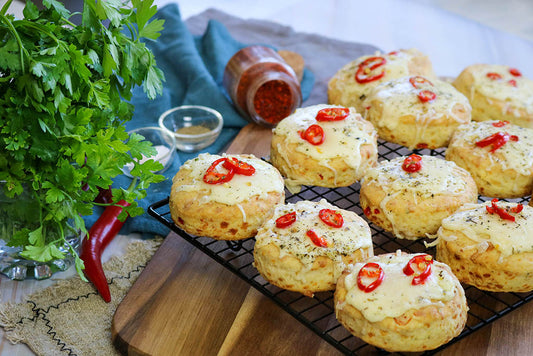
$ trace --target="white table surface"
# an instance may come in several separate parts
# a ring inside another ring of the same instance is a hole
[[[216,8],[234,16],[268,20],[291,26],[295,31],[313,33],[341,40],[372,44],[386,51],[390,51],[401,48],[416,48],[427,54],[433,62],[435,72],[442,76],[457,76],[465,66],[476,63],[506,64],[520,69],[525,76],[533,79],[533,43],[432,6],[409,0],[382,0],[378,1],[344,0],[275,0],[261,1],[239,0],[187,0],[177,2],[184,19],[210,8]],[[38,282],[31,280],[20,282],[11,281],[4,276],[0,276],[0,290],[2,302],[24,300],[24,296],[36,290],[50,285],[54,279],[72,276],[76,272],[72,269],[54,276],[52,280]],[[0,356],[20,356],[33,354],[24,344],[12,345],[3,337],[0,343]],[[135,234],[130,235],[118,235],[105,252],[104,259],[114,254],[120,254],[131,240],[139,237]],[[172,2],[167,0],[155,0],[154,3],[160,7]],[[4,331],[0,329],[0,336]]]

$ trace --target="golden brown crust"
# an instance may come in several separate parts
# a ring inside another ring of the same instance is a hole
[[[436,259],[449,265],[453,272],[461,282],[474,286],[480,289],[496,292],[528,292],[533,290],[533,256],[533,252],[518,253],[502,259],[501,253],[489,242],[486,249],[478,249],[478,244],[459,231],[452,231],[442,228],[439,232],[439,242],[436,249]]]
[[[407,183],[410,178],[402,178],[407,179],[402,189],[397,189],[397,184],[403,179],[399,177],[397,183],[392,187],[377,179],[364,178],[362,182],[360,192],[360,204],[367,218],[376,225],[392,233],[397,237],[413,240],[426,237],[426,234],[435,234],[439,228],[442,220],[452,214],[465,203],[477,203],[478,195],[477,188],[473,179],[467,171],[454,165],[452,169],[453,175],[458,181],[464,182],[464,190],[455,194],[444,192],[433,191],[433,194],[425,195],[417,194]]]
[[[327,187],[332,188],[352,185],[362,178],[367,169],[376,165],[378,156],[377,147],[377,134],[372,124],[364,119],[352,109],[346,119],[334,122],[319,122],[315,119],[319,110],[332,107],[328,105],[322,104],[301,108],[283,120],[273,131],[270,149],[270,161],[281,173],[287,180],[287,185],[307,185]],[[313,145],[302,139],[298,132],[303,131],[312,124],[319,125],[324,131],[324,143],[317,145]]]
[[[469,99],[472,107],[472,119],[476,121],[497,120],[505,120],[520,126],[533,128],[533,111],[529,110],[523,101],[500,97],[496,91],[489,93],[480,89],[483,85],[481,81],[487,72],[495,72],[502,75],[501,85],[509,86],[508,80],[529,81],[528,79],[520,77],[514,77],[508,73],[510,67],[504,66],[497,66],[485,64],[474,64],[465,68],[454,81],[453,85]],[[529,96],[533,95],[533,87],[530,83],[526,88],[519,81],[518,90],[526,90]]]
[[[376,165],[377,161],[377,145],[363,144],[360,151],[362,161],[359,167],[349,167],[341,156],[329,160],[328,166],[321,165],[317,160],[311,159],[305,154],[296,151],[297,144],[293,143],[287,143],[285,135],[273,135],[271,143],[270,159],[272,164],[277,168],[283,176],[296,181],[301,184],[326,187],[332,188],[346,186],[353,184],[361,179],[367,169]],[[290,152],[289,156],[278,149],[283,146],[283,151]]]
[[[519,128],[511,124],[500,128],[495,128],[490,124],[491,122],[477,123],[473,122],[459,127],[454,134],[446,151],[446,159],[453,161],[459,166],[469,171],[476,183],[480,194],[487,197],[504,198],[516,198],[530,195],[533,189],[533,163],[530,158],[533,152],[530,140],[533,136],[529,129]],[[506,145],[513,145],[513,151],[509,151],[507,146],[498,149],[493,152],[489,152],[490,147],[477,147],[475,143],[498,131],[505,132],[512,134],[517,134],[521,137],[518,142],[510,142]]]
[[[416,352],[434,349],[448,342],[462,332],[466,322],[468,309],[464,291],[460,284],[456,279],[453,298],[445,302],[440,302],[417,309],[411,309],[397,317],[387,317],[379,321],[374,322],[367,320],[357,307],[346,302],[346,297],[349,292],[346,288],[345,278],[351,272],[347,268],[338,281],[334,297],[336,316],[340,323],[349,330],[352,334],[370,344],[391,352]],[[433,265],[435,270],[441,269],[451,274],[449,267],[436,261]]]
[[[254,265],[261,275],[271,284],[287,290],[298,292],[311,297],[317,292],[335,289],[336,282],[346,265],[361,261],[374,255],[370,228],[364,220],[354,212],[337,208],[323,200],[318,202],[300,201],[294,204],[290,203],[276,208],[273,217],[264,223],[258,231],[254,248]],[[341,227],[331,227],[319,219],[319,212],[323,209],[331,209],[342,215],[343,223]],[[276,226],[276,220],[288,213],[295,213],[295,221],[288,227],[280,227]],[[325,246],[317,246],[306,234],[308,230],[312,230],[325,241]]]
[[[422,84],[420,88],[415,88],[409,81],[410,77],[405,77],[386,82],[375,87],[364,102],[366,112],[365,118],[374,124],[380,138],[385,140],[405,146],[411,149],[420,148],[434,149],[447,146],[456,128],[471,121],[471,107],[466,97],[446,82],[434,79],[428,84]],[[421,102],[417,95],[421,89],[430,90],[436,94],[436,99],[429,102]]]
[[[312,263],[310,267],[305,265],[301,260],[291,255],[285,255],[280,258],[280,248],[276,245],[271,243],[259,248],[254,249],[254,265],[264,278],[271,284],[283,289],[301,293],[311,298],[316,292],[334,290],[336,285],[335,262],[330,258],[326,256],[318,256]],[[355,250],[351,255],[346,256],[342,256],[342,263],[346,265],[361,261],[373,255],[373,251],[372,247]]]
[[[357,112],[364,113],[364,107],[362,103],[365,98],[375,86],[379,83],[404,76],[415,75],[419,75],[426,76],[431,78],[435,78],[431,62],[428,57],[417,49],[409,49],[407,50],[400,50],[402,56],[408,57],[406,68],[401,70],[387,71],[384,77],[379,80],[363,84],[360,84],[355,81],[355,76],[359,63],[371,56],[363,56],[347,64],[337,71],[328,83],[328,104],[341,105],[356,108]],[[390,59],[390,54],[385,56]]]
[[[224,240],[238,240],[254,236],[262,223],[270,217],[276,205],[284,202],[284,191],[270,191],[261,196],[255,195],[244,201],[234,204],[227,204],[211,200],[205,201],[210,192],[203,190],[180,190],[179,187],[192,184],[202,177],[195,177],[190,170],[184,164],[173,178],[173,184],[170,195],[169,202],[171,217],[175,224],[186,232],[190,234]],[[282,178],[276,170],[272,167],[273,176],[282,182]]]

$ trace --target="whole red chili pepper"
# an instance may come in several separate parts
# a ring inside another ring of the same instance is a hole
[[[84,238],[81,246],[80,257],[83,261],[85,266],[84,273],[89,280],[95,287],[106,303],[111,301],[111,297],[105,274],[102,267],[101,257],[103,252],[106,247],[113,239],[124,225],[124,221],[117,220],[118,215],[122,212],[123,208],[131,204],[121,199],[116,205],[111,205],[107,207],[97,221],[93,224],[88,233],[88,237]]]

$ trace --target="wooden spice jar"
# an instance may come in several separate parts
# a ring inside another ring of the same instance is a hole
[[[247,120],[268,127],[273,127],[283,119],[292,113],[301,105],[302,99],[300,84],[294,71],[275,50],[262,46],[248,46],[239,51],[229,60],[224,72],[223,85],[237,109]]]

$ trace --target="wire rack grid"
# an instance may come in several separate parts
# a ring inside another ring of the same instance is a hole
[[[346,355],[383,355],[388,353],[353,336],[336,320],[333,303],[333,291],[316,293],[312,299],[297,293],[281,289],[268,283],[258,272],[253,265],[253,251],[255,239],[251,238],[239,241],[220,241],[205,237],[191,235],[178,228],[171,219],[167,198],[150,206],[148,213],[190,243],[258,290],[322,338]],[[533,299],[533,292],[525,293],[498,293],[483,291],[471,286],[463,285],[469,308],[467,323],[461,334],[448,343],[434,350],[423,352],[416,355],[433,355],[477,330],[525,304]],[[331,189],[313,186],[303,186],[301,191],[295,194],[286,192],[286,203],[294,203],[301,200],[317,201],[323,198],[342,209],[354,211],[364,218],[364,215],[359,203],[359,193],[360,185],[357,183],[351,186]],[[427,248],[423,240],[410,240],[398,239],[377,226],[369,223],[372,233],[375,255],[400,250],[413,253],[424,252],[435,255],[434,248]],[[389,159],[414,153],[406,148],[380,140],[378,147],[380,159]],[[418,154],[444,157],[444,149],[440,150],[421,149],[413,151]],[[527,203],[527,198],[512,200],[521,203]],[[485,201],[489,198],[479,196],[479,201]]]

